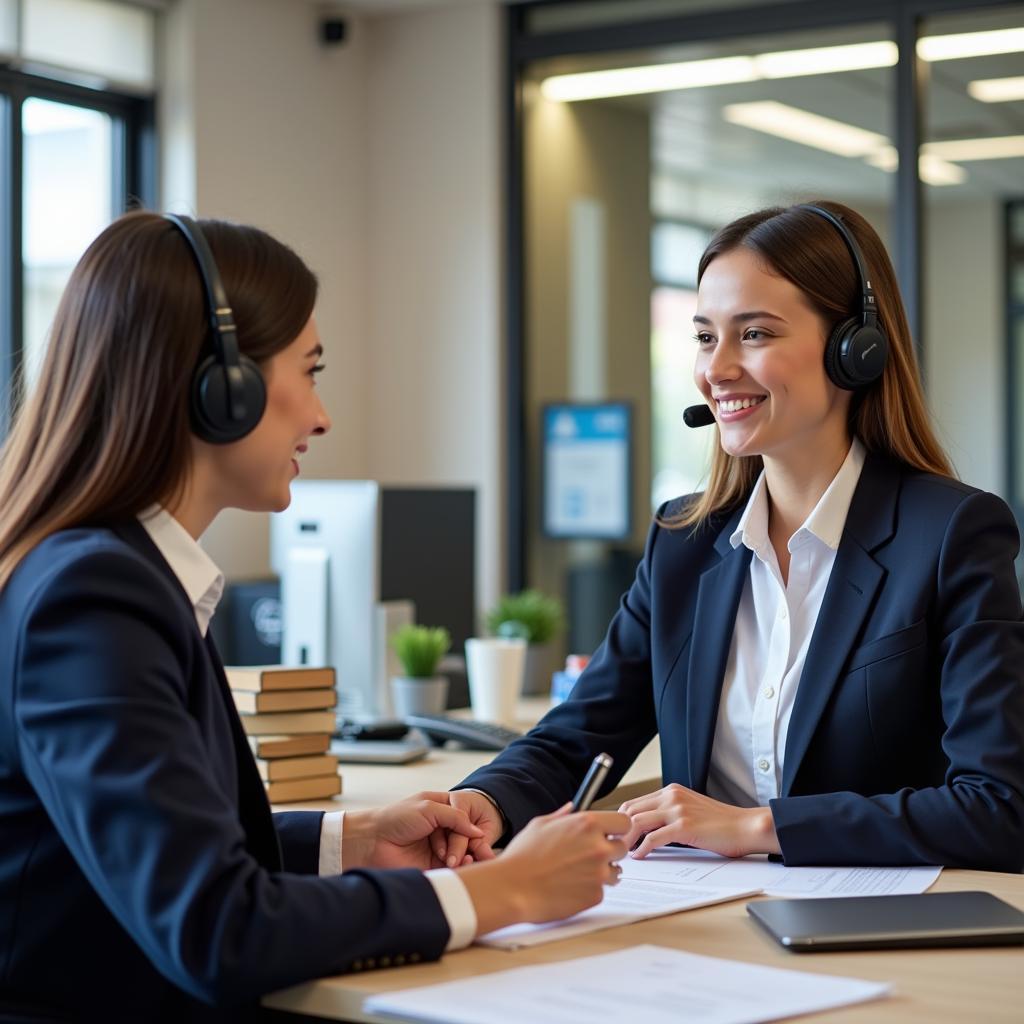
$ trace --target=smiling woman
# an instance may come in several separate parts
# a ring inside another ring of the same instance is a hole
[[[837,203],[818,202],[817,207],[840,218],[858,252],[855,260],[842,233],[809,205],[767,209],[736,220],[714,235],[699,263],[699,311],[694,318],[700,350],[695,370],[695,384],[717,415],[722,444],[714,452],[709,484],[671,523],[677,526],[695,526],[711,514],[744,499],[764,465],[764,456],[789,448],[790,456],[812,461],[830,481],[848,449],[851,432],[871,451],[893,457],[923,471],[952,476],[951,466],[936,437],[926,408],[914,348],[891,262],[876,232],[856,211]],[[877,388],[839,387],[826,371],[826,342],[837,329],[863,318],[865,288],[857,261],[866,261],[876,320],[886,340],[887,355]],[[742,386],[763,406],[752,413],[722,408],[718,398],[743,399]]]
[[[930,426],[895,276],[878,236],[856,212],[836,202],[767,209],[736,220],[713,237],[699,264],[694,380],[717,421],[719,440],[708,490],[666,503],[651,526],[643,559],[605,638],[567,700],[494,762],[465,780],[451,800],[483,828],[511,831],[568,793],[599,750],[614,757],[611,789],[655,733],[660,731],[665,786],[621,806],[632,822],[626,840],[638,858],[673,842],[729,855],[781,853],[787,864],[938,864],[1019,872],[1024,862],[1024,626],[1013,564],[1020,543],[1013,517],[1001,499],[955,481]]]

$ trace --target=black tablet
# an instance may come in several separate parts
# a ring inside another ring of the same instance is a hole
[[[986,892],[965,891],[928,894],[815,899],[779,899],[747,903],[748,913],[787,949],[798,952],[951,946],[1008,945],[1024,943],[1024,913]]]

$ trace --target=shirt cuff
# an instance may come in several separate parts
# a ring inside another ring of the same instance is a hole
[[[464,884],[454,871],[447,869],[436,869],[425,872],[425,876],[433,887],[450,929],[450,937],[445,948],[445,952],[461,949],[469,945],[475,936],[477,928],[477,917],[473,903]]]
[[[340,874],[342,870],[342,836],[344,811],[324,813],[322,820],[319,852],[318,871],[319,876]]]

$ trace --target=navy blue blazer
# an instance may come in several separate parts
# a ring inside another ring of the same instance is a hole
[[[1013,561],[1020,545],[1014,519],[1001,499],[958,483],[869,456],[855,492],[802,673],[787,735],[781,795],[769,804],[786,864],[934,864],[1017,872],[1024,866],[1024,627]],[[650,739],[659,732],[664,780],[705,792],[724,672],[751,551],[728,543],[742,508],[716,518],[696,533],[652,526],[639,570],[602,643],[566,703],[554,708],[534,730],[460,785],[485,790],[500,804],[513,831],[570,799],[595,753],[606,749],[616,760],[603,791],[611,790]]]
[[[245,1019],[262,993],[381,960],[437,959],[447,943],[450,930],[429,881],[418,871],[352,871],[340,876],[317,878],[321,814],[306,811],[272,816],[213,644],[200,637],[190,600],[139,523],[109,529],[72,529],[46,539],[23,561],[0,597],[0,1011],[5,1003],[110,1020],[164,1021]]]

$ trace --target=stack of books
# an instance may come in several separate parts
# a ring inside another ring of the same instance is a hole
[[[335,669],[279,666],[227,667],[226,672],[230,687],[269,799],[273,804],[330,797],[341,792],[338,757],[327,752],[335,725]]]

